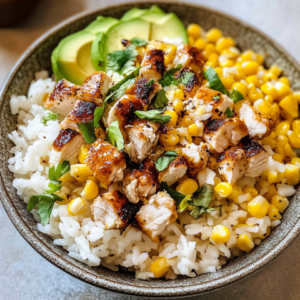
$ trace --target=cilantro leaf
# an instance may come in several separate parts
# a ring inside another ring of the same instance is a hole
[[[211,67],[209,69],[203,72],[204,73],[204,77],[209,81],[209,87],[214,90],[221,92],[223,94],[229,95],[229,93],[225,87],[224,86],[218,75],[215,70]]]
[[[199,207],[195,207],[190,213],[190,215],[196,219],[199,219],[200,216],[200,212],[201,208]]]
[[[200,206],[206,208],[208,208],[212,198],[214,188],[210,185],[204,184],[193,194],[193,203],[192,205],[196,206]]]
[[[120,74],[123,74],[127,72],[132,71],[133,65],[133,60],[135,60],[138,53],[134,45],[132,44],[123,50],[117,50],[113,52],[107,56],[107,69],[111,70]]]
[[[57,120],[59,118],[59,114],[57,113],[55,113],[49,112],[47,116],[43,117],[42,122],[44,125],[49,121],[52,120]]]
[[[185,85],[188,84],[189,80],[194,76],[194,73],[190,72],[187,72],[189,73],[184,74],[184,76],[181,82],[181,83]]]
[[[227,116],[227,118],[231,118],[234,114],[229,107],[228,107],[225,112]]]
[[[143,46],[148,44],[148,42],[142,39],[136,37],[130,40],[133,45],[138,46]]]
[[[178,66],[164,73],[164,74],[161,80],[159,81],[160,83],[163,87],[170,86],[171,84],[178,85],[178,82],[175,80],[174,75],[177,72],[182,68],[182,65],[180,63]]]
[[[176,191],[169,187],[167,183],[163,181],[160,184],[163,189],[167,191],[167,192],[176,202],[178,206],[179,206],[182,201],[183,201],[186,196],[186,195],[183,194]]]
[[[50,182],[48,186],[50,188],[44,191],[48,192],[47,193],[51,194],[61,189],[62,186],[61,186],[60,182],[56,183],[54,182]]]
[[[178,212],[181,213],[187,208],[189,204],[188,201],[189,200],[191,199],[192,195],[187,195],[181,202],[179,205],[179,207]]]
[[[158,159],[155,163],[156,168],[158,171],[162,171],[166,169],[169,165],[176,157],[177,156],[165,156],[158,158]]]
[[[124,140],[121,132],[119,127],[119,123],[118,120],[116,120],[109,125],[108,130],[108,138],[109,142],[119,150],[122,150],[124,147]]]
[[[94,142],[95,140],[96,142],[96,137],[94,129],[94,120],[91,121],[82,123],[77,123],[77,125],[79,128],[86,142],[87,143],[89,144]]]
[[[149,82],[148,81],[146,85],[148,86],[152,86],[154,84],[154,80],[152,78]]]
[[[234,100],[232,101],[235,103],[236,103],[244,99],[243,93],[242,95],[239,91],[235,90],[234,90],[230,93],[229,97]]]
[[[103,110],[103,108],[104,104],[102,107],[97,107],[94,112],[94,128],[99,128],[100,126],[100,121],[105,109],[105,106]]]
[[[60,162],[56,167],[55,169],[55,166],[52,166],[49,170],[48,176],[51,181],[55,181],[59,183],[58,181],[61,176],[62,176],[70,170],[70,165],[69,161],[62,161],[64,162]]]
[[[169,115],[162,115],[161,116],[162,112],[161,110],[150,110],[148,111],[135,111],[135,113],[139,118],[144,119],[149,121],[158,122],[162,124],[165,124],[169,122],[171,118],[171,116]]]
[[[159,109],[165,108],[168,104],[168,100],[166,96],[165,90],[163,88],[157,95],[155,99],[153,104],[154,108]]]
[[[177,156],[177,152],[175,151],[168,151],[163,154],[166,156]]]

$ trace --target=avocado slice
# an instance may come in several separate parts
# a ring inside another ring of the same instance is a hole
[[[149,22],[153,23],[157,23],[162,22],[160,21],[164,18],[165,14],[158,13],[150,11],[147,12],[140,17],[142,19]]]
[[[155,13],[163,15],[165,15],[165,12],[162,10],[156,5],[152,5],[149,9],[145,9],[133,8],[129,10],[123,15],[121,19],[122,21],[126,21],[137,18],[143,16],[148,13]]]
[[[119,20],[111,17],[107,17],[99,16],[95,20],[86,27],[85,30],[90,32],[96,35],[97,34],[100,32],[105,32],[112,26],[119,22]]]
[[[151,12],[159,13],[162,14],[166,15],[166,14],[160,7],[156,5],[152,5],[149,10]]]
[[[151,39],[157,40],[161,40],[167,36],[170,38],[175,38],[180,37],[182,38],[184,43],[188,43],[188,38],[185,26],[182,22],[174,13],[170,13],[163,17],[158,21],[154,23],[155,22],[152,23],[151,28]]]

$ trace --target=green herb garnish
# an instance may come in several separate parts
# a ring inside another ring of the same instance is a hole
[[[135,111],[135,113],[139,118],[144,119],[149,121],[158,122],[161,124],[165,124],[169,122],[171,118],[171,116],[169,115],[162,115],[163,110],[150,110],[148,111]]]
[[[174,79],[174,74],[179,71],[182,67],[182,66],[180,63],[178,66],[164,73],[164,74],[161,80],[159,81],[160,83],[163,87],[170,86],[171,84],[176,85],[178,85],[178,81]]]
[[[133,45],[141,47],[139,46],[142,46],[147,45],[148,43],[148,42],[142,39],[136,37],[130,40]]]
[[[96,137],[94,129],[94,120],[91,121],[82,123],[77,123],[77,125],[81,132],[87,144],[88,142],[88,144],[92,143],[96,141]]]
[[[167,192],[176,202],[179,207],[180,205],[180,204],[184,199],[187,196],[183,194],[178,192],[175,189],[174,191],[171,187],[170,188],[166,182],[162,181],[160,184],[163,189],[167,191]]]
[[[114,146],[119,150],[122,150],[124,147],[124,140],[121,132],[119,127],[119,123],[118,120],[116,120],[109,125],[108,129],[108,133],[107,137],[110,143]]]
[[[168,98],[166,96],[165,90],[163,89],[161,90],[160,90],[155,99],[153,104],[154,108],[158,109],[162,109],[166,107],[168,104]]]
[[[235,103],[236,103],[244,99],[243,93],[242,95],[239,91],[235,90],[234,90],[230,93],[229,97],[234,100],[232,101]]]
[[[59,118],[59,114],[58,113],[54,113],[50,112],[46,115],[48,116],[43,117],[42,122],[44,124],[46,124],[48,121],[53,120],[57,120]]]
[[[229,107],[228,107],[225,112],[225,113],[227,116],[227,118],[231,118],[234,114]]]
[[[156,168],[158,171],[162,171],[166,169],[172,161],[176,158],[177,154],[175,151],[168,151],[164,153],[164,156],[160,157],[155,163]]]
[[[194,73],[190,72],[189,72],[185,74],[181,82],[181,83],[185,85],[188,84],[189,80],[194,76]]]
[[[224,86],[218,75],[215,70],[211,67],[209,69],[203,72],[204,73],[204,77],[209,81],[209,87],[214,90],[221,92],[223,94],[229,95],[229,93],[225,87]]]
[[[149,82],[148,81],[146,85],[148,86],[152,86],[154,84],[154,80],[152,78]]]

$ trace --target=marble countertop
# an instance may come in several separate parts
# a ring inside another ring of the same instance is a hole
[[[0,229],[2,233],[0,241],[0,300],[26,300],[37,299],[42,300],[59,299],[86,300],[103,299],[133,299],[129,297],[111,293],[89,285],[74,278],[57,268],[43,258],[31,248],[15,229],[0,203]],[[298,0],[266,0],[262,1],[256,0],[212,0],[208,1],[202,0],[188,1],[200,4],[228,13],[260,29],[282,45],[300,62],[300,38],[298,34],[300,27],[300,8]],[[300,299],[300,250],[300,236],[294,243],[276,260],[259,272],[233,285],[197,298],[207,300],[248,300],[252,299],[277,300],[284,299],[293,300]],[[53,26],[68,17],[79,12],[100,8],[107,5],[107,1],[103,0],[40,0],[36,10],[28,21],[16,28],[0,29],[0,86],[2,85],[10,70],[23,51],[40,35]],[[110,0],[109,5],[127,2],[123,0]]]

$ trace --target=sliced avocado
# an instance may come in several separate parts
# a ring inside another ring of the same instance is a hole
[[[57,57],[58,47],[56,47],[53,51],[51,56],[51,60],[53,72],[56,76],[57,80],[59,80],[63,79],[63,77],[60,73],[57,66]]]
[[[87,76],[96,71],[91,61],[91,46],[94,39],[95,35],[87,31],[82,30],[67,37],[61,41],[55,53],[56,55],[56,63],[58,71],[62,77],[68,80],[73,83],[81,85],[83,83]]]
[[[157,40],[161,40],[165,38],[165,37],[174,38],[180,37],[182,38],[184,43],[188,43],[188,38],[185,26],[182,22],[174,13],[170,13],[163,17],[159,22],[153,23],[152,22],[151,31],[151,39]]]
[[[104,32],[99,32],[101,33],[98,33],[92,44],[91,49],[91,55],[92,63],[95,69],[100,71],[104,70],[103,65],[103,61],[104,59],[102,51],[100,49],[101,44],[103,40],[103,38],[105,34]]]
[[[137,37],[147,41],[149,41],[150,29],[150,23],[141,19],[137,18],[138,19],[134,19],[126,21],[121,21],[117,24],[110,28],[105,35],[103,39],[103,48],[99,49],[103,52],[104,58],[106,56],[114,51],[123,49],[121,41],[123,39],[129,40],[135,37]]]
[[[147,12],[140,17],[142,19],[149,22],[153,23],[157,23],[162,22],[160,21],[164,18],[165,14],[158,13],[150,11]]]
[[[156,5],[152,5],[149,9],[145,9],[133,8],[129,10],[122,16],[121,20],[124,21],[125,21],[141,17],[148,13],[155,13],[163,15],[167,14]]]
[[[149,10],[151,12],[153,12],[163,14],[165,15],[166,14],[161,8],[156,5],[152,5]]]
[[[95,21],[94,21],[88,25],[85,29],[85,30],[90,32],[94,34],[98,34],[100,32],[105,32],[112,26],[119,22],[120,21],[114,18],[110,17],[108,17],[98,16]]]

